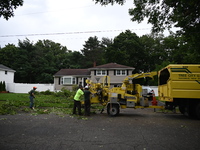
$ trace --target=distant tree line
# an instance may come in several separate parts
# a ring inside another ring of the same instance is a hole
[[[93,64],[100,65],[112,62],[136,68],[134,72],[145,72],[158,70],[171,63],[180,64],[188,64],[192,63],[196,64],[200,63],[200,53],[197,49],[195,54],[194,51],[194,47],[193,43],[189,43],[185,37],[172,34],[166,38],[162,35],[144,35],[140,37],[128,30],[121,33],[113,39],[103,38],[100,41],[96,36],[92,37],[89,37],[83,46],[83,49],[79,51],[68,50],[67,47],[61,45],[50,40],[38,40],[35,44],[28,39],[22,40],[24,41],[19,40],[18,45],[9,44],[2,48],[0,48],[0,63],[15,70],[16,70],[14,82],[19,83],[53,83],[53,75],[61,69],[68,68],[88,68],[93,67]]]

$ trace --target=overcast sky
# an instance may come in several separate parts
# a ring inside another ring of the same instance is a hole
[[[83,46],[89,37],[97,36],[100,41],[104,37],[112,39],[121,33],[128,29],[135,33],[139,36],[146,34],[150,34],[151,25],[144,22],[140,24],[130,21],[131,17],[128,13],[128,9],[134,7],[133,0],[126,0],[126,2],[123,6],[116,4],[114,5],[102,6],[99,4],[95,4],[94,0],[24,0],[24,3],[22,7],[18,7],[15,11],[15,16],[9,19],[8,21],[0,17],[0,46],[3,47],[9,43],[17,46],[18,42],[18,39],[23,40],[26,38],[30,39],[31,42],[35,43],[39,40],[48,39],[67,47],[69,50],[73,50],[78,51],[84,48]]]

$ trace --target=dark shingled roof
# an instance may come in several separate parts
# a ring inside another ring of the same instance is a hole
[[[100,69],[108,69],[106,68],[112,69],[123,68],[130,69],[134,69],[132,70],[136,69],[133,67],[122,65],[115,63],[107,63],[109,64],[100,65],[95,67],[89,68],[89,70]]]
[[[16,72],[16,71],[8,67],[7,67],[2,64],[0,64],[0,70],[7,71]]]
[[[84,75],[89,76],[90,75],[90,71],[87,69],[61,69],[61,70],[57,72],[54,76],[58,76],[69,75],[79,75],[83,76]]]

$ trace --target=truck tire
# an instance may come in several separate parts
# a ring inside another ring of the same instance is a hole
[[[186,112],[188,116],[188,117],[193,118],[197,117],[196,116],[195,107],[195,105],[191,103],[191,104],[186,107]]]
[[[107,107],[107,114],[111,116],[117,116],[119,113],[119,104],[109,104]]]
[[[185,114],[186,111],[185,106],[179,106],[179,111],[182,113],[180,114]]]
[[[200,118],[200,102],[199,102],[196,107],[196,115],[199,120]]]

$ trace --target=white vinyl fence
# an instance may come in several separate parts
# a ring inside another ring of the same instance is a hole
[[[54,84],[35,84],[19,83],[7,83],[6,86],[6,90],[12,93],[27,93],[32,89],[33,89],[34,86],[38,88],[37,89],[36,91],[40,91],[39,92],[48,90],[53,91],[54,91]]]
[[[42,91],[50,90],[51,91],[55,91],[54,84],[35,84],[19,83],[6,83],[6,90],[12,93],[27,93],[35,86],[37,87],[37,91],[41,92]],[[154,90],[155,94],[155,96],[158,96],[158,87],[156,86],[147,86]]]

